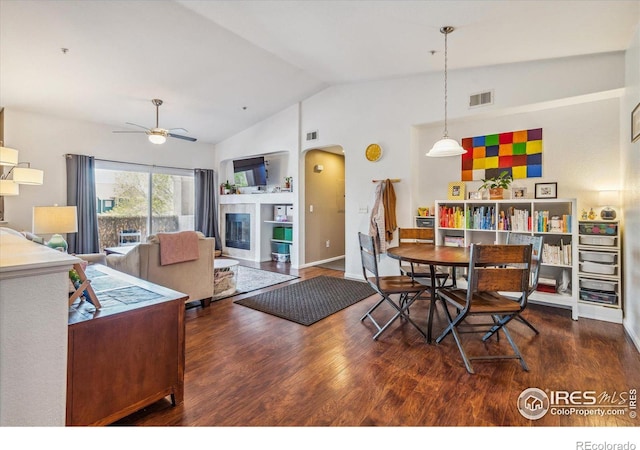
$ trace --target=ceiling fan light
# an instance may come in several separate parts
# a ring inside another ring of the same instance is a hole
[[[455,140],[445,137],[435,143],[431,149],[426,154],[426,156],[433,157],[444,157],[461,155],[467,153],[467,151],[459,145],[459,143]]]
[[[148,138],[151,143],[156,144],[162,144],[166,142],[166,137],[162,134],[149,134]]]

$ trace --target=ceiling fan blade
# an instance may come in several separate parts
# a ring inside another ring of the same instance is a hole
[[[146,133],[146,131],[136,131],[118,130],[114,130],[113,133]]]
[[[193,142],[197,141],[197,139],[191,137],[179,135],[171,133],[168,133],[168,136],[175,138],[181,139]]]
[[[145,126],[139,125],[134,123],[126,122],[126,124],[134,126],[145,129],[146,130],[150,129],[147,127],[143,127]]]
[[[187,130],[183,128],[169,128],[171,129],[167,129],[167,131],[172,132],[177,132],[188,133],[188,130]]]

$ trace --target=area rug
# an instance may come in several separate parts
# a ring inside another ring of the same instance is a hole
[[[321,276],[292,284],[247,298],[234,301],[234,303],[304,325],[308,326],[364,299],[375,293],[367,283],[335,277]]]
[[[216,298],[215,301],[248,292],[283,283],[300,277],[247,267],[240,265],[237,268],[236,292],[223,297]]]

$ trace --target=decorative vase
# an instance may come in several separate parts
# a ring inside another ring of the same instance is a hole
[[[490,198],[491,200],[498,199],[503,199],[504,190],[505,189],[500,187],[498,188],[493,188],[489,189]]]

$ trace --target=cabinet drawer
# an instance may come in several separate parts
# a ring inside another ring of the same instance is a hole
[[[416,225],[417,227],[426,228],[434,228],[435,221],[435,217],[420,217],[416,218]]]
[[[602,291],[609,292],[617,292],[618,287],[618,283],[614,281],[595,280],[589,279],[580,279],[580,288],[582,289]]]
[[[603,264],[594,262],[590,262],[580,262],[580,272],[591,273],[606,275],[615,275],[617,270],[617,266],[613,265]]]
[[[616,237],[612,236],[579,235],[580,244],[586,245],[605,246],[616,246]]]
[[[617,295],[614,293],[601,292],[597,291],[593,291],[585,289],[580,289],[580,300],[587,301],[612,305],[617,304]]]
[[[579,230],[580,234],[591,235],[602,235],[617,236],[618,232],[618,225],[614,223],[581,223],[579,226]]]
[[[580,261],[586,261],[603,263],[612,264],[617,264],[617,254],[615,253],[584,251],[579,251]]]

